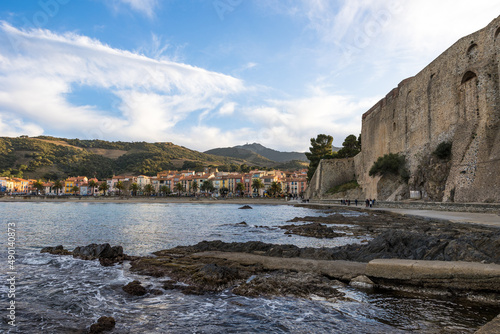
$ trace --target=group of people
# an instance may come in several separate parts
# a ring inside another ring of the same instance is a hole
[[[368,207],[373,207],[375,204],[375,199],[366,199],[365,202],[365,206]],[[347,199],[348,200],[341,199],[340,201],[341,205],[345,205],[350,206],[351,204],[351,200]],[[356,199],[354,200],[355,206],[358,206],[358,200]]]

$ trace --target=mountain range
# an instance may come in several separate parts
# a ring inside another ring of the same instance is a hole
[[[304,153],[290,152],[281,152],[267,148],[259,144],[244,145],[239,147],[223,149],[215,149],[203,153],[170,143],[124,142],[112,142],[100,140],[86,140],[59,138],[47,136],[32,137],[22,136],[20,137],[0,137],[0,176],[53,179],[64,178],[68,176],[84,175],[90,177],[96,177],[100,179],[122,174],[145,175],[154,175],[163,170],[188,169],[200,171],[205,167],[217,167],[221,170],[236,171],[249,167],[274,168],[286,170],[294,170],[308,167]]]

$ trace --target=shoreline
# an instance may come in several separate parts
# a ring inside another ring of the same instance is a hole
[[[251,204],[274,205],[295,205],[300,203],[297,201],[287,201],[283,198],[278,199],[268,198],[233,198],[219,199],[208,197],[201,197],[197,198],[193,197],[154,197],[150,198],[140,197],[105,197],[101,196],[97,197],[81,197],[77,196],[65,197],[62,196],[58,197],[33,196],[21,197],[5,196],[0,198],[0,203],[5,202],[14,202],[31,203],[35,202],[46,203],[63,203],[67,202],[72,203],[153,203],[172,204],[176,203],[191,204]]]

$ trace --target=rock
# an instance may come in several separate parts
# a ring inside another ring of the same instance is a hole
[[[248,226],[248,224],[244,221],[236,224],[234,225],[238,226]]]
[[[72,255],[72,252],[65,249],[64,249],[62,245],[59,245],[55,247],[48,247],[42,248],[41,253],[49,253],[55,255]]]
[[[248,205],[245,205],[239,208],[240,209],[254,209],[252,207]]]
[[[280,226],[281,229],[285,229],[288,231],[284,234],[294,234],[302,236],[318,238],[322,239],[323,238],[334,238],[344,236],[344,234],[336,232],[331,228],[321,224],[317,222],[303,225],[290,225]]]
[[[353,287],[365,289],[370,289],[374,288],[375,285],[373,281],[370,280],[367,276],[363,275],[353,278],[350,282],[349,285],[353,286]]]
[[[107,243],[99,245],[97,244],[91,244],[87,246],[82,246],[76,247],[73,251],[73,256],[83,259],[89,259],[106,258],[110,259],[118,257],[123,256],[123,248],[120,246],[116,246],[112,247]]]
[[[82,246],[76,247],[73,251],[73,258],[79,258],[85,260],[90,260],[99,259],[101,265],[106,266],[110,266],[116,263],[123,261],[126,256],[123,252],[122,246],[116,246],[112,247],[107,243],[103,244],[91,244],[86,246]]]
[[[142,286],[140,281],[134,280],[134,281],[129,283],[123,287],[122,288],[123,290],[129,294],[136,296],[142,296],[146,294],[147,292],[146,288]]]
[[[244,283],[233,289],[234,294],[251,297],[272,296],[294,297],[307,298],[314,295],[326,298],[338,298],[345,295],[333,287],[332,281],[322,276],[309,273],[285,272],[278,272],[273,274],[261,275],[248,280]]]
[[[115,326],[116,322],[114,318],[110,317],[103,316],[98,319],[97,323],[92,324],[90,327],[89,334],[96,334],[112,330]]]
[[[206,290],[218,290],[229,285],[240,277],[237,269],[215,264],[216,263],[209,263],[200,268],[192,277],[193,281],[199,286]]]

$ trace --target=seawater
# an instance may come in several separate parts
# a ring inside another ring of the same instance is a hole
[[[188,296],[174,290],[159,296],[132,297],[122,292],[121,287],[136,278],[148,286],[161,289],[161,281],[168,278],[154,278],[136,275],[128,270],[128,264],[102,268],[97,261],[88,261],[39,253],[42,247],[62,244],[68,249],[92,243],[107,243],[123,246],[125,253],[132,255],[147,255],[157,250],[196,243],[203,240],[220,240],[228,242],[258,241],[283,244],[292,244],[302,247],[333,247],[361,241],[355,238],[319,239],[285,235],[278,227],[294,217],[326,215],[322,212],[306,208],[287,206],[253,205],[254,210],[238,210],[239,205],[224,204],[62,203],[0,203],[0,213],[2,244],[7,245],[7,223],[16,223],[16,328],[7,324],[7,247],[2,247],[0,258],[2,269],[0,273],[1,318],[0,333],[82,333],[102,315],[113,316],[118,323],[112,333],[472,333],[480,326],[494,317],[500,310],[482,305],[444,298],[435,298],[375,291],[365,291],[343,286],[338,287],[349,299],[337,300],[286,298],[249,298],[233,295],[230,290],[202,296]],[[247,222],[246,226],[237,225],[243,221]]]

